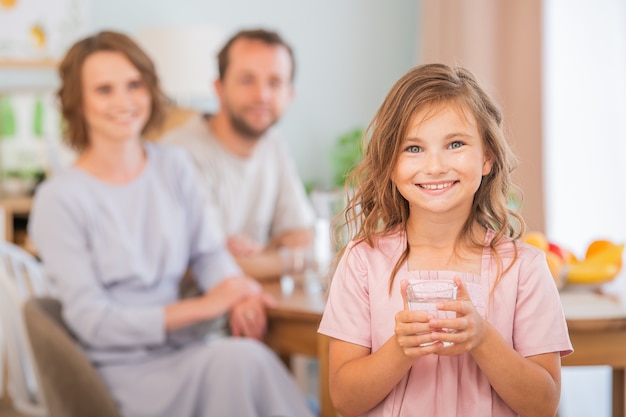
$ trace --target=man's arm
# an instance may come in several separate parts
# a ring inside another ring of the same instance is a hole
[[[272,238],[266,247],[267,248],[278,248],[282,247],[293,248],[305,248],[311,246],[313,243],[313,233],[311,228],[303,228],[301,229],[293,229],[285,232]]]
[[[249,238],[246,243],[242,237],[229,237],[228,246],[236,261],[244,273],[259,280],[278,279],[285,273],[301,272],[304,268],[307,260],[306,255],[307,250],[312,247],[313,239],[312,229],[294,229],[281,234],[275,237],[262,250],[256,250]]]

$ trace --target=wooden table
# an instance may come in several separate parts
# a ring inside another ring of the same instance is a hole
[[[280,282],[264,283],[265,290],[274,296],[277,301],[276,307],[268,310],[268,330],[265,341],[274,351],[281,355],[288,355],[299,354],[317,357],[319,361],[319,389],[321,417],[336,417],[336,412],[330,400],[328,385],[328,337],[317,333],[318,328],[326,301],[323,293],[306,291],[303,286],[297,284],[289,291],[288,285],[281,286]]]
[[[625,396],[626,342],[626,307],[622,297],[596,293],[592,291],[570,291],[566,289],[561,292],[561,298],[568,326],[570,338],[574,348],[574,353],[561,359],[563,366],[596,366],[603,365],[612,367],[612,417],[626,417]]]
[[[626,409],[626,307],[625,298],[613,295],[600,294],[589,290],[583,291],[566,290],[561,292],[561,298],[569,330],[570,336],[575,352],[561,359],[563,366],[610,366],[612,370],[612,417],[624,417]],[[264,284],[266,290],[274,296],[278,303],[276,307],[268,311],[269,327],[266,342],[278,353],[282,355],[300,354],[319,357],[320,375],[320,395],[321,417],[336,417],[336,412],[330,400],[328,388],[328,337],[316,333],[326,301],[322,293],[309,293],[301,286],[296,285],[291,292],[283,292],[279,282]]]

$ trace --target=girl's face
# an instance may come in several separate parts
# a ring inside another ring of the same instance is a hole
[[[150,115],[151,107],[151,99],[150,94],[143,82],[140,72],[121,52],[98,51],[92,54],[86,58],[82,68],[81,77],[83,108],[90,143],[97,141],[124,141],[138,138]]]
[[[450,214],[467,217],[470,211],[474,195],[480,186],[482,177],[490,172],[492,165],[492,158],[486,154],[474,115],[454,105],[445,104],[437,107],[425,109],[415,115],[408,130],[408,134],[403,143],[392,178],[402,196],[410,203],[410,216],[434,214]]]

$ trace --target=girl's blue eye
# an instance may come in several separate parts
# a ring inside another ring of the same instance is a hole
[[[459,141],[456,141],[452,143],[451,142],[450,147],[452,149],[457,149],[463,146],[463,143]]]
[[[416,145],[411,145],[406,148],[406,151],[410,153],[417,153],[421,151],[421,147],[420,147]]]

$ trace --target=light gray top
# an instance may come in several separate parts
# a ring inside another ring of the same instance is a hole
[[[142,173],[132,182],[122,185],[108,184],[75,167],[71,167],[48,180],[38,188],[29,222],[29,233],[42,258],[46,273],[55,286],[64,307],[63,316],[95,363],[112,363],[134,361],[158,352],[168,351],[202,337],[197,327],[191,326],[166,335],[164,324],[164,307],[177,300],[179,282],[189,264],[203,289],[209,289],[225,277],[240,274],[240,270],[221,242],[214,237],[206,217],[205,198],[190,160],[184,150],[168,145],[146,143],[147,163]]]
[[[182,146],[189,150],[208,195],[210,218],[215,220],[213,229],[221,231],[220,238],[237,234],[244,234],[265,245],[273,237],[290,230],[313,227],[314,213],[292,159],[288,153],[286,146],[278,136],[271,132],[260,138],[251,156],[247,158],[238,157],[222,146],[209,128],[207,121],[202,115],[193,116],[185,125],[164,134],[162,141]]]

